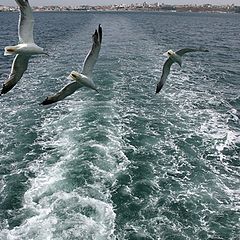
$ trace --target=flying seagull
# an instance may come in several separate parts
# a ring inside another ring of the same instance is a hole
[[[34,43],[33,34],[33,29],[34,21],[31,7],[30,6],[28,0],[15,0],[20,9],[19,21],[18,26],[18,30],[19,44],[13,46],[9,46],[5,47],[4,55],[11,55],[16,54],[16,55],[13,61],[10,74],[8,78],[4,83],[0,95],[6,93],[12,89],[22,77],[28,66],[29,58],[30,60],[31,55],[40,54],[44,54],[48,55],[42,48],[38,46]]]
[[[185,53],[192,52],[209,52],[208,50],[200,48],[195,49],[191,48],[184,48],[175,52],[172,50],[168,50],[166,53],[162,54],[168,57],[169,57],[164,64],[160,81],[158,82],[156,90],[156,93],[160,92],[160,91],[165,83],[166,80],[170,72],[170,69],[172,65],[174,62],[178,63],[181,68],[182,64],[182,57]]]
[[[84,86],[88,87],[96,91],[98,91],[92,79],[92,72],[95,64],[98,58],[101,46],[102,38],[102,28],[100,24],[99,23],[98,30],[95,30],[94,34],[92,35],[92,39],[93,43],[92,47],[85,59],[83,65],[83,69],[81,73],[74,71],[73,70],[67,78],[73,81],[65,86],[59,91],[55,94],[47,97],[41,104],[46,105],[54,103],[63,99],[72,94],[78,89]]]

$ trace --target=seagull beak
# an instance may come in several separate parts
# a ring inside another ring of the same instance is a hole
[[[68,80],[75,81],[71,75],[71,73],[67,78]]]
[[[168,52],[166,52],[162,54],[165,55],[163,56],[169,57]]]

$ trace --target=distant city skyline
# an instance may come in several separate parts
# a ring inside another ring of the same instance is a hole
[[[70,5],[95,5],[93,6],[99,5],[120,4],[142,3],[144,2],[144,0],[68,0],[67,2],[64,0],[40,0],[42,1],[36,0],[29,0],[30,4],[33,6],[55,5],[65,5],[63,6]],[[158,0],[153,0],[149,1],[146,1],[148,3],[152,3],[159,2],[160,4],[164,3],[165,4],[175,5],[180,4],[195,4],[199,5],[204,4],[223,5],[230,4],[240,5],[240,0]],[[13,0],[1,0],[0,5],[12,6],[16,5],[15,1]]]

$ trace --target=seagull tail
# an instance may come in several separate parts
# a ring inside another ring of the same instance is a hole
[[[7,46],[6,48],[5,46],[4,56],[11,55],[15,54],[15,53],[17,49],[17,47],[15,46]]]

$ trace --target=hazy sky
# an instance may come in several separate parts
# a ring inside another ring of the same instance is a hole
[[[36,0],[29,0],[30,4],[34,6],[53,5],[85,5],[83,4],[90,5],[98,5],[111,4],[115,4],[126,3],[124,4],[133,3],[141,3],[145,1],[143,0],[66,0]],[[157,2],[161,3],[170,4],[202,4],[206,3],[219,5],[226,4],[231,4],[240,5],[240,0],[151,0],[147,1],[145,0],[146,2],[151,3]],[[15,5],[15,1],[13,0],[0,0],[0,5],[6,5],[11,6]]]

